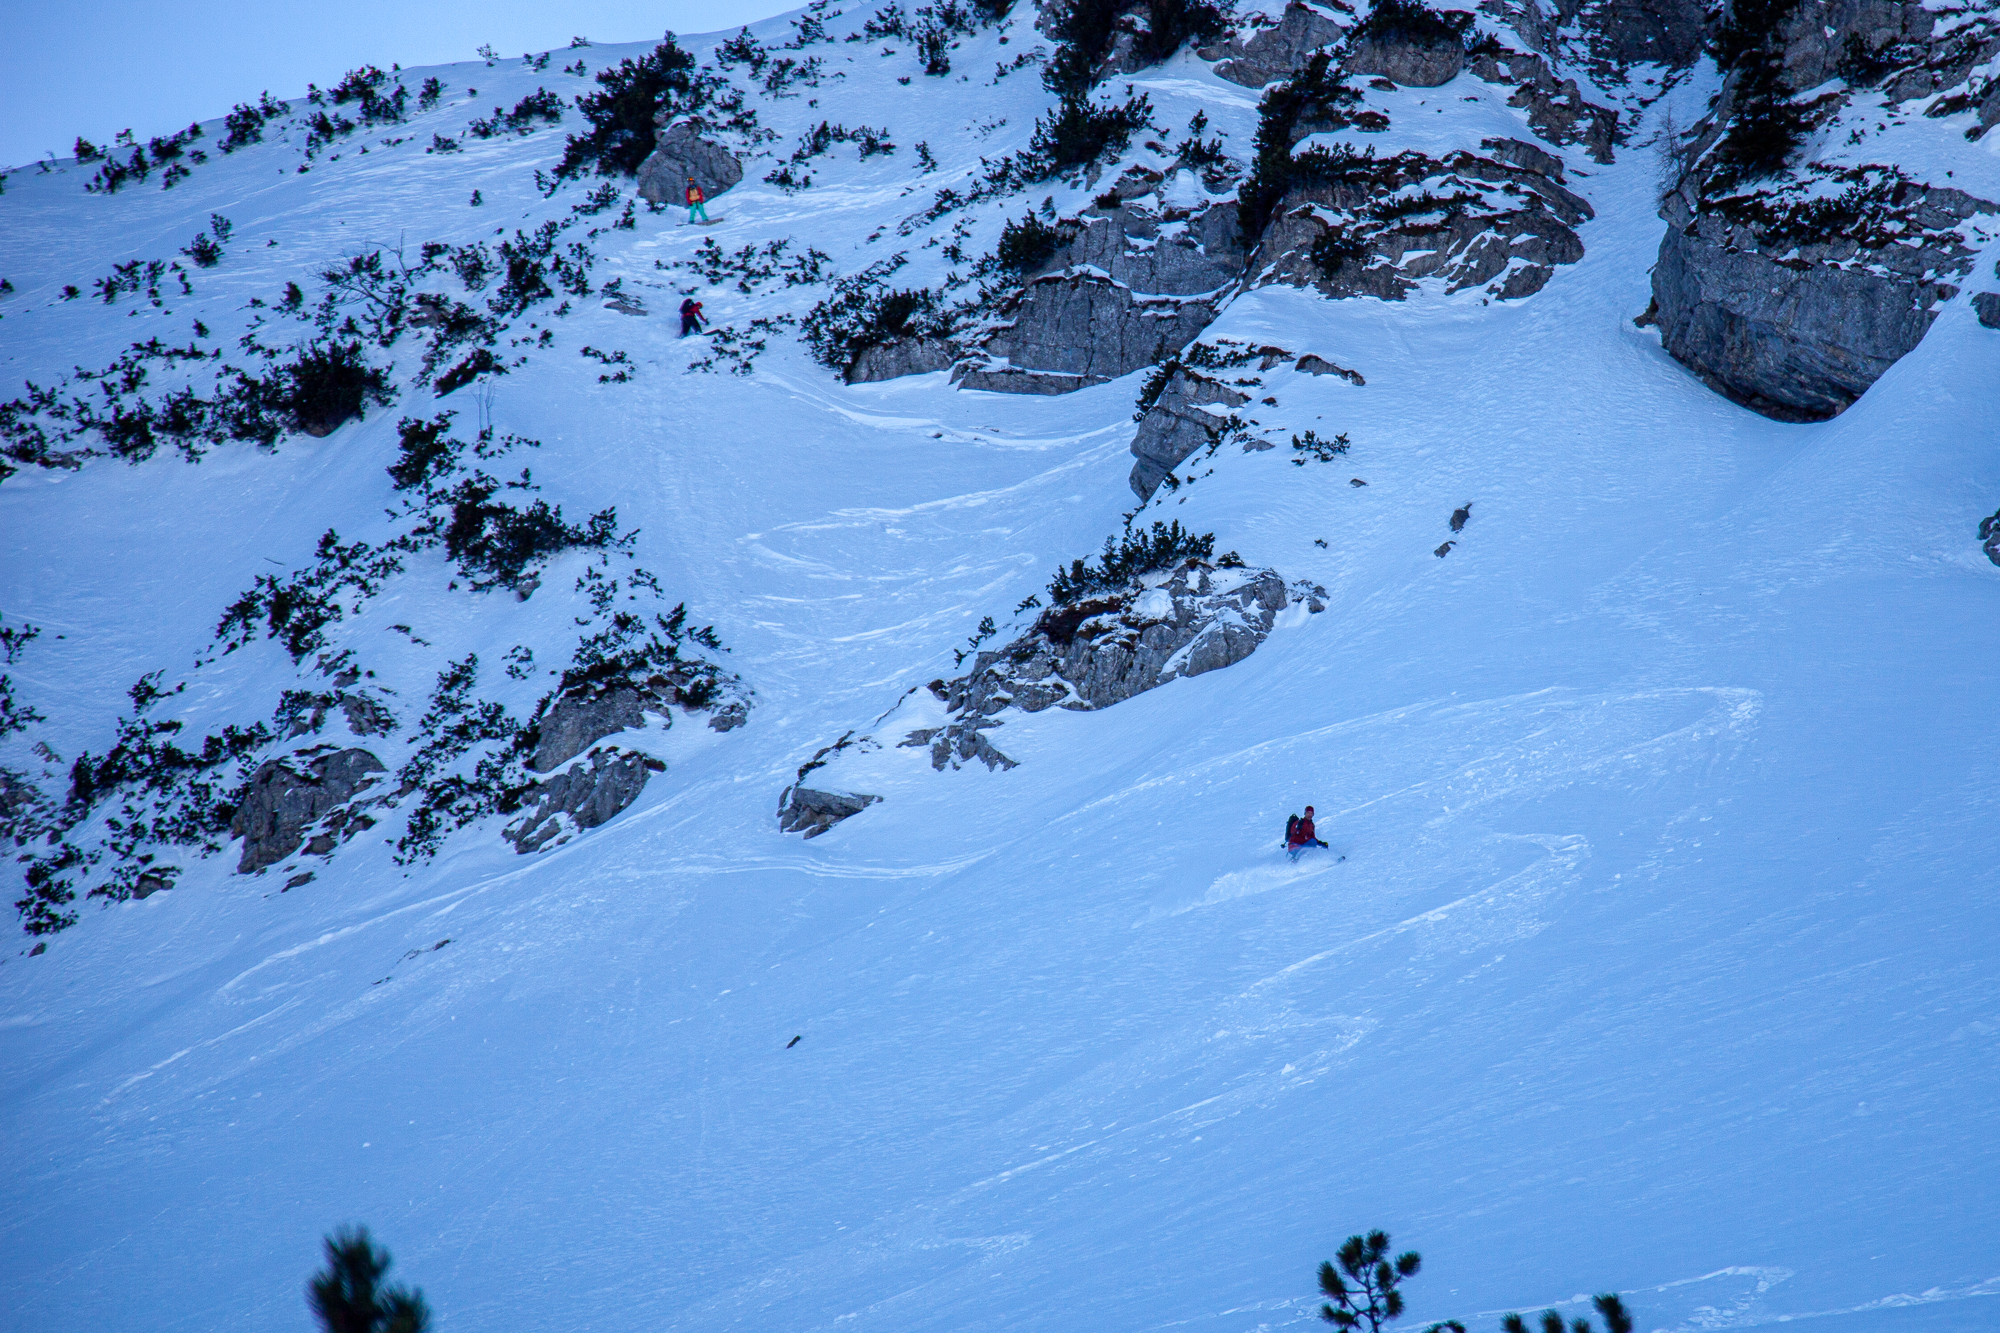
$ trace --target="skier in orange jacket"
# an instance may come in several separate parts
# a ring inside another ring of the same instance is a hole
[[[698,217],[701,222],[708,223],[709,219],[705,209],[705,193],[692,177],[688,177],[685,196],[689,209],[689,224],[693,225]]]

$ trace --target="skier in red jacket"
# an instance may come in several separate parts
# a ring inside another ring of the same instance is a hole
[[[1305,808],[1304,815],[1288,823],[1286,850],[1295,856],[1308,847],[1316,846],[1324,849],[1328,844],[1317,838],[1313,816],[1314,808],[1310,805]]]
[[[698,217],[702,223],[710,222],[705,209],[705,193],[697,183],[693,177],[689,177],[686,184],[685,197],[689,210],[689,224],[693,225]]]

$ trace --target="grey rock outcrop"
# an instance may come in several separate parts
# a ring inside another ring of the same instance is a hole
[[[655,147],[636,172],[639,195],[652,203],[682,204],[687,181],[691,176],[711,200],[741,182],[744,172],[740,160],[721,145],[701,136],[695,122],[683,119],[660,124]]]
[[[969,352],[952,377],[960,387],[1022,393],[1058,394],[1106,382],[1158,361],[1191,341],[1217,315],[1217,298],[1243,271],[1235,201],[1208,202],[1204,187],[1188,172],[1161,173],[1134,167],[1106,193],[1116,195],[1115,206],[1101,206],[1061,224],[1067,237],[1004,305],[993,322],[966,335]],[[1188,204],[1190,194],[1204,202]]]
[[[1982,326],[1989,329],[2000,329],[2000,293],[1984,292],[1975,294],[1970,300],[1977,318]]]
[[[1967,273],[1976,255],[1959,230],[1968,220],[1997,208],[1955,189],[1891,183],[1875,202],[1878,225],[1841,228],[1823,241],[1801,241],[1790,228],[1783,196],[1726,212],[1712,201],[1697,213],[1684,196],[1668,202],[1668,229],[1652,279],[1657,318],[1666,350],[1731,399],[1781,421],[1821,421],[1841,412],[1922,338],[1935,318],[1937,305],[1958,293],[1948,278]],[[1855,235],[1880,242],[1863,246]]]
[[[349,801],[376,781],[373,776],[387,769],[371,752],[354,747],[329,753],[303,753],[265,762],[251,778],[245,796],[230,823],[230,836],[244,839],[237,873],[251,873],[287,858],[307,843],[307,830],[325,821],[308,850],[320,853],[332,850],[338,840],[374,822],[349,810]]]
[[[1515,88],[1508,105],[1526,111],[1530,129],[1544,141],[1561,146],[1579,144],[1600,164],[1611,164],[1615,159],[1615,147],[1624,137],[1616,111],[1587,101],[1574,78],[1558,79],[1542,55],[1505,50],[1497,55],[1483,53],[1471,60],[1470,70],[1484,81]]]
[[[875,795],[832,792],[795,786],[786,789],[780,799],[779,824],[781,832],[801,832],[808,839],[818,836],[844,820],[883,799]]]
[[[1167,475],[1196,450],[1215,441],[1232,408],[1248,403],[1248,395],[1205,375],[1183,369],[1174,372],[1162,392],[1142,418],[1130,449],[1136,460],[1128,482],[1141,500],[1149,499]],[[1220,414],[1206,410],[1211,407],[1222,407]]]
[[[1219,47],[1205,48],[1198,53],[1205,59],[1216,61],[1214,72],[1221,78],[1248,88],[1260,88],[1271,82],[1296,75],[1312,52],[1341,38],[1346,30],[1336,19],[1308,5],[1292,0],[1274,26],[1258,28]]]
[[[659,717],[662,727],[672,726],[674,705],[690,713],[708,711],[710,728],[724,733],[746,723],[751,696],[738,678],[720,672],[699,658],[673,660],[657,670],[641,669],[608,680],[583,682],[546,700],[530,721],[526,739],[530,752],[526,767],[537,773],[549,773],[604,738],[624,730],[644,727],[647,714]]]
[[[1178,678],[1202,675],[1244,660],[1269,636],[1279,612],[1291,604],[1295,594],[1275,571],[1217,567],[1192,559],[1174,569],[1145,576],[1123,587],[1048,608],[1028,632],[998,651],[979,653],[968,675],[929,687],[945,706],[946,724],[911,730],[895,743],[904,748],[927,748],[934,770],[978,761],[989,768],[1012,768],[1016,762],[996,748],[985,733],[1002,726],[1010,709],[1034,714],[1052,707],[1083,711],[1105,708]],[[1299,596],[1318,610],[1317,590],[1300,590]]]
[[[1185,356],[1163,367],[1168,379],[1145,409],[1129,450],[1136,460],[1128,479],[1133,492],[1144,502],[1188,458],[1205,447],[1214,448],[1233,432],[1241,432],[1245,424],[1233,411],[1249,402],[1273,368],[1288,363],[1294,372],[1313,376],[1334,375],[1358,387],[1366,385],[1362,375],[1315,354],[1297,355],[1281,347],[1254,346],[1219,338],[1213,345],[1198,342]],[[1246,432],[1242,442],[1246,452],[1275,448],[1272,442]]]
[[[1311,286],[1330,297],[1367,296],[1398,301],[1426,279],[1440,279],[1451,292],[1483,286],[1491,299],[1519,299],[1541,290],[1558,266],[1578,262],[1585,251],[1575,229],[1594,215],[1589,204],[1560,183],[1560,161],[1519,140],[1487,140],[1488,157],[1460,150],[1439,161],[1415,152],[1357,166],[1340,177],[1295,188],[1281,200],[1263,234],[1251,282]],[[1435,205],[1412,212],[1406,201],[1415,198]]]
[[[963,366],[956,377],[961,386],[1011,392],[1062,393],[1109,381],[1155,362],[1190,341],[1215,318],[1215,305],[1200,299],[1143,296],[1107,278],[1078,274],[1047,276],[1028,285],[1009,312],[1005,323],[981,341],[986,363]]]
[[[1458,38],[1442,35],[1434,39],[1425,39],[1399,34],[1381,36],[1360,36],[1352,41],[1344,64],[1348,73],[1386,78],[1404,87],[1436,87],[1448,83],[1462,71],[1465,59],[1463,43]]]
[[[956,359],[956,348],[950,343],[940,338],[901,338],[889,342],[865,346],[844,374],[848,384],[873,382],[949,369]]]
[[[637,752],[609,746],[593,750],[586,759],[535,785],[525,796],[526,815],[502,832],[521,854],[536,852],[553,843],[559,845],[577,832],[599,827],[630,806],[642,792],[652,772],[665,770],[662,762]]]

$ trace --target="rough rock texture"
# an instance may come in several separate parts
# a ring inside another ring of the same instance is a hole
[[[1781,421],[1820,421],[1840,413],[1922,338],[1935,316],[1935,306],[1958,290],[1927,275],[1940,271],[1964,272],[1972,256],[1961,247],[1894,245],[1867,257],[1890,268],[1852,265],[1853,246],[1802,246],[1762,251],[1748,229],[1710,215],[1685,226],[1669,227],[1652,280],[1665,349],[1727,397]],[[1970,212],[1974,200],[1954,190],[1930,192],[1948,197],[1948,213]],[[1851,262],[1812,262],[1835,248],[1848,250]]]
[[[1016,766],[984,733],[1004,725],[1007,710],[1035,713],[1053,707],[1087,711],[1107,707],[1180,677],[1201,675],[1245,659],[1269,635],[1278,614],[1295,599],[1282,578],[1272,570],[1223,569],[1192,559],[1176,569],[1146,575],[1125,587],[1045,610],[1030,631],[998,651],[980,652],[967,676],[930,686],[952,720],[943,726],[909,731],[897,745],[928,748],[933,768],[958,767],[975,760],[993,769]],[[1298,591],[1313,611],[1323,608],[1316,589]]]
[[[1149,498],[1168,474],[1198,449],[1215,441],[1231,410],[1248,402],[1249,396],[1203,373],[1177,370],[1142,419],[1129,449],[1137,460],[1128,479],[1133,490],[1142,501]],[[1209,407],[1220,407],[1221,412],[1210,412]]]
[[[1224,46],[1201,49],[1200,57],[1217,62],[1214,71],[1216,76],[1249,88],[1259,88],[1275,80],[1289,78],[1302,69],[1308,56],[1319,47],[1338,40],[1347,30],[1333,18],[1297,0],[1291,0],[1275,26],[1257,29],[1246,35],[1240,35]]]
[[[1926,186],[1883,166],[1841,171],[1815,166],[1768,186],[1714,190],[1715,174],[1699,159],[1661,210],[1669,225],[1653,275],[1654,313],[1666,350],[1725,396],[1766,415],[1786,421],[1821,421],[1842,411],[1926,334],[1940,302],[1953,298],[1985,240],[2000,234],[1995,205],[1953,188]]]
[[[1557,145],[1581,144],[1598,163],[1611,164],[1615,159],[1614,147],[1623,137],[1616,112],[1585,100],[1575,79],[1557,79],[1543,56],[1506,50],[1498,55],[1482,54],[1471,61],[1472,72],[1484,81],[1517,88],[1508,105],[1526,110],[1529,126],[1539,138]]]
[[[987,363],[964,366],[956,378],[962,386],[1014,392],[1061,393],[1108,381],[1155,362],[1192,340],[1215,316],[1214,304],[1201,300],[1144,297],[1107,278],[1078,274],[1043,277],[1030,284],[1007,313],[1006,322],[981,341]]]
[[[1085,267],[1095,269],[1134,291],[1154,295],[1190,296],[1214,293],[1242,273],[1243,257],[1238,238],[1237,207],[1230,201],[1173,222],[1164,222],[1150,210],[1126,204],[1110,215],[1094,214],[1080,218],[1077,237],[1055,252],[1041,273]]]
[[[639,753],[610,746],[591,751],[589,758],[534,786],[525,798],[531,807],[522,819],[502,833],[523,854],[539,851],[553,841],[558,845],[577,832],[600,826],[631,805],[643,789],[653,771],[664,771],[665,764]]]
[[[554,770],[600,740],[622,730],[643,727],[647,713],[660,717],[663,728],[672,726],[672,707],[677,705],[689,712],[710,711],[709,726],[724,733],[746,723],[750,697],[738,678],[718,673],[699,658],[670,662],[658,671],[643,670],[607,680],[585,682],[557,695],[530,721],[528,769],[543,774]]]
[[[794,786],[787,789],[781,796],[778,818],[781,832],[801,832],[809,839],[827,831],[835,825],[883,799],[876,795],[839,793]]]
[[[1464,65],[1465,55],[1462,41],[1444,36],[1436,40],[1421,40],[1402,35],[1366,36],[1352,42],[1344,65],[1349,74],[1383,77],[1405,87],[1437,87],[1449,82],[1459,74]]]
[[[1577,16],[1594,59],[1615,66],[1657,62],[1677,69],[1691,66],[1699,57],[1707,32],[1707,8],[1703,0],[1591,0],[1581,6]]]
[[[1987,292],[1976,294],[1970,299],[1979,322],[1982,326],[1991,329],[2000,329],[2000,293]]]
[[[1440,161],[1415,152],[1358,164],[1336,179],[1316,181],[1289,191],[1275,210],[1261,240],[1253,283],[1281,282],[1314,287],[1332,298],[1363,295],[1401,300],[1423,279],[1441,279],[1449,292],[1484,286],[1491,299],[1517,299],[1541,290],[1559,265],[1576,263],[1585,251],[1574,229],[1594,215],[1588,203],[1560,184],[1561,164],[1541,150],[1517,140],[1487,140],[1489,156],[1457,151]]]
[[[374,782],[372,775],[386,771],[385,765],[366,749],[348,748],[307,758],[311,751],[264,763],[251,778],[246,794],[231,822],[230,834],[245,840],[237,872],[249,874],[286,858],[306,843],[306,830],[325,819],[329,825],[313,838],[312,852],[331,851],[343,833],[347,836],[374,822],[347,809],[352,798]]]
[[[683,119],[661,125],[654,151],[641,164],[636,174],[639,194],[651,203],[683,204],[686,181],[691,175],[710,200],[741,182],[744,172],[740,160],[720,145],[701,137],[694,123]]]
[[[956,359],[956,349],[946,340],[934,338],[906,338],[862,348],[844,375],[849,384],[878,381],[949,369]]]
[[[1156,362],[1190,342],[1215,316],[1218,304],[1210,296],[1237,280],[1244,263],[1234,200],[1209,203],[1204,188],[1190,172],[1161,173],[1135,169],[1125,172],[1109,193],[1119,196],[1115,207],[1099,207],[1065,224],[1073,233],[1002,309],[998,321],[970,335],[972,351],[953,376],[961,387],[1054,395],[1104,382]]]
[[[1978,530],[1984,552],[1992,563],[2000,567],[2000,511],[1982,520]]]

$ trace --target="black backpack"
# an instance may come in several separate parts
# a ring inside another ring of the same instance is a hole
[[[1295,814],[1288,816],[1286,828],[1285,841],[1289,845],[1293,838],[1299,821],[1299,816]]]

